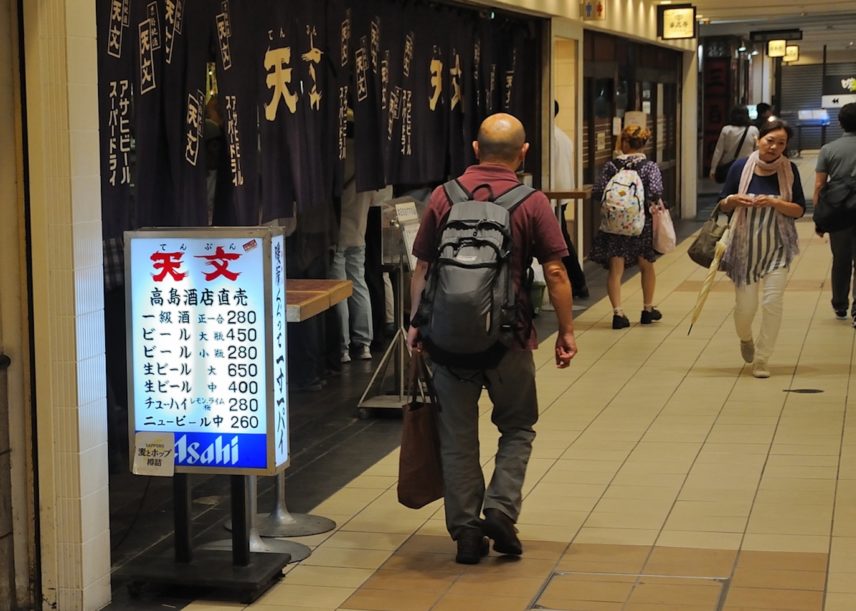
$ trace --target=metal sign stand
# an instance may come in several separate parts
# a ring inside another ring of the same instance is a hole
[[[274,509],[270,514],[263,516],[257,516],[258,530],[262,537],[282,537],[305,536],[324,533],[334,529],[337,525],[334,521],[322,516],[307,514],[297,514],[288,512],[285,501],[285,472],[276,475],[276,497]]]
[[[290,537],[305,536],[324,533],[337,527],[334,521],[322,516],[307,514],[298,514],[290,513],[287,509],[285,499],[285,475],[283,471],[276,476],[276,496],[275,505],[271,514],[256,514],[254,521],[258,534],[262,537]],[[231,530],[231,520],[226,523],[226,530]],[[293,558],[292,561],[298,561],[307,557]]]
[[[395,281],[397,295],[394,314],[396,332],[379,363],[358,403],[359,414],[360,418],[366,418],[370,408],[401,409],[408,401],[405,377],[404,373],[409,363],[410,354],[407,345],[407,332],[403,325],[404,292],[403,281],[405,269],[403,257],[399,257],[398,268]],[[394,364],[394,377],[397,394],[385,394],[382,388],[390,363]]]
[[[192,544],[191,496],[187,474],[176,473],[173,479],[175,548],[171,551],[151,552],[128,564],[119,571],[119,575],[129,578],[128,589],[133,598],[138,596],[145,584],[152,584],[196,587],[237,592],[242,603],[250,604],[282,577],[282,569],[291,559],[289,553],[254,553],[251,549],[251,526],[248,520],[251,498],[248,476],[231,475],[231,500],[232,518],[237,527],[233,529],[230,544],[231,552],[202,548],[195,555]]]
[[[257,526],[257,476],[249,476],[249,495],[250,499],[248,508],[249,518],[249,549],[253,552],[268,554],[285,554],[290,556],[289,562],[298,562],[308,557],[311,552],[309,547],[296,542],[280,540],[262,540]],[[202,545],[200,549],[213,550],[228,550],[234,548],[234,534],[236,529],[232,528],[232,521],[226,526],[232,530],[232,539],[219,540]]]

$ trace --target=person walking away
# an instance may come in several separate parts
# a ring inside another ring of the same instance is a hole
[[[759,131],[771,120],[774,118],[772,105],[762,102],[756,105],[756,116],[755,125]]]
[[[720,195],[720,210],[734,216],[731,220],[731,241],[722,259],[735,288],[734,321],[743,360],[752,364],[752,375],[757,378],[770,378],[768,361],[773,351],[782,320],[784,293],[790,263],[799,251],[795,220],[805,213],[805,199],[797,167],[784,155],[793,129],[782,120],[768,121],[761,129],[758,149],[745,159],[740,159],[732,165]],[[753,339],[752,326],[761,299],[761,323],[757,339]]]
[[[621,235],[605,230],[603,222],[594,239],[590,259],[608,270],[607,291],[613,310],[612,329],[622,329],[630,326],[630,322],[623,310],[621,296],[621,282],[624,270],[639,264],[643,296],[643,307],[640,317],[640,323],[646,325],[662,319],[662,313],[653,306],[656,279],[654,262],[658,255],[653,246],[652,216],[649,209],[651,205],[660,202],[663,194],[662,176],[656,163],[648,160],[642,151],[651,135],[650,130],[632,124],[626,126],[622,132],[620,143],[622,154],[606,163],[599,179],[592,190],[592,201],[603,203],[609,189],[621,187],[611,180],[624,170],[637,174],[643,191],[639,205],[639,212],[644,215],[644,224],[639,235]],[[633,190],[637,198],[640,184],[636,184]]]
[[[443,474],[446,527],[457,544],[456,562],[475,565],[487,551],[486,535],[494,541],[494,548],[498,553],[518,555],[523,551],[515,527],[521,510],[523,482],[535,435],[533,427],[538,417],[533,351],[537,344],[528,292],[523,289],[522,277],[533,255],[542,264],[549,293],[559,325],[555,346],[556,367],[566,368],[577,353],[573,327],[571,287],[562,260],[568,253],[551,207],[543,193],[535,191],[514,209],[510,217],[512,249],[510,265],[512,284],[517,303],[521,305],[513,346],[502,353],[497,365],[482,368],[441,365],[433,358],[433,382],[440,407],[437,415]],[[529,147],[522,124],[514,116],[500,113],[488,116],[481,125],[473,148],[479,164],[469,167],[457,182],[475,198],[484,200],[492,193],[499,196],[520,185],[515,171],[521,165]],[[417,313],[409,328],[407,340],[410,350],[422,350],[420,306],[423,299],[430,266],[437,265],[438,240],[452,205],[442,186],[433,191],[412,248],[418,262],[410,283],[412,311]],[[486,489],[479,457],[478,404],[482,388],[486,388],[493,403],[491,419],[500,432],[494,473]],[[427,356],[433,356],[426,343]]]
[[[574,189],[574,175],[573,144],[569,136],[556,124],[555,119],[559,112],[559,103],[554,100],[553,145],[551,159],[551,175],[552,191],[570,191]],[[569,276],[573,298],[587,299],[589,295],[585,275],[581,266],[578,255],[568,232],[565,217],[568,200],[560,200],[559,223],[569,254],[563,261]]]
[[[828,180],[842,179],[856,174],[856,103],[848,103],[840,109],[838,118],[844,134],[836,140],[823,146],[819,154],[816,166],[813,204],[817,208],[821,190]],[[846,321],[848,314],[848,306],[853,305],[850,314],[853,326],[856,327],[856,269],[856,227],[830,232],[829,237],[833,260],[831,274],[832,306],[837,318]],[[851,301],[851,279],[854,279],[852,284],[853,296]],[[818,231],[819,236],[824,234]]]
[[[711,160],[710,173],[710,178],[716,181],[716,169],[720,165],[740,158],[747,157],[757,146],[759,130],[755,125],[751,125],[748,111],[745,106],[737,106],[731,109],[729,124],[724,126],[721,131]]]
[[[360,360],[370,360],[372,356],[370,347],[374,336],[371,301],[365,275],[366,244],[365,237],[369,207],[380,192],[356,192],[354,139],[348,138],[346,142],[345,182],[341,200],[342,204],[338,238],[330,273],[331,278],[352,280],[352,295],[346,300],[335,305],[339,319],[340,335],[340,363],[351,363],[351,352]]]

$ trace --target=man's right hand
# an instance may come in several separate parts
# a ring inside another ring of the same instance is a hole
[[[408,349],[412,352],[414,351],[419,352],[422,350],[418,327],[415,327],[411,325],[408,329],[407,336],[407,340],[406,340]]]

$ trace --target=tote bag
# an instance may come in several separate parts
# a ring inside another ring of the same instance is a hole
[[[688,250],[688,255],[694,262],[703,267],[709,268],[714,258],[716,244],[722,236],[729,224],[725,223],[720,223],[718,219],[719,215],[719,206],[717,203],[710,217],[703,225],[698,235]],[[725,271],[724,264],[720,262],[719,271]]]
[[[406,507],[417,509],[443,497],[444,491],[438,434],[436,420],[436,413],[440,408],[430,380],[430,374],[422,356],[415,351],[411,357],[410,370],[410,387],[411,401],[402,408],[402,428],[397,493],[399,502]]]
[[[654,250],[662,254],[668,253],[675,249],[676,245],[676,234],[669,210],[665,206],[661,200],[651,206],[650,211],[652,216],[653,244]]]

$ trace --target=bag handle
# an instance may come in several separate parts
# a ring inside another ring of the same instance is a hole
[[[709,217],[709,220],[714,220],[717,218],[721,211],[720,210],[720,202],[717,202],[712,211]],[[725,213],[723,212],[723,214],[727,214]]]
[[[739,153],[742,148],[744,142],[748,132],[749,126],[746,126],[744,130],[743,134],[735,150],[732,161],[735,161],[738,157]]]
[[[439,410],[439,406],[433,384],[430,370],[422,353],[414,350],[411,355],[408,371],[408,377],[409,393],[412,408],[419,404],[429,403]]]

